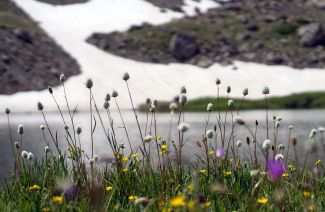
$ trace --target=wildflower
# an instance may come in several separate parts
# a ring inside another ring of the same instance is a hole
[[[228,107],[231,107],[231,109],[234,105],[234,100],[230,99],[229,101],[228,99]]]
[[[208,155],[210,155],[214,153],[214,151],[208,151]]]
[[[207,111],[210,112],[211,112],[213,108],[213,104],[211,103],[210,102],[207,106]]]
[[[198,172],[202,173],[206,173],[207,170],[203,169],[202,169]]]
[[[115,90],[113,90],[112,93],[113,94],[111,95],[114,99],[115,98],[118,96],[118,92]]]
[[[278,121],[277,120],[275,124],[276,128],[279,128],[280,126],[280,122]]]
[[[177,196],[173,198],[170,200],[170,205],[173,207],[182,207],[186,205],[185,198],[184,196]]]
[[[78,191],[78,187],[76,185],[72,184],[65,186],[64,190],[63,195],[66,200],[74,200],[76,196]]]
[[[179,131],[184,132],[188,131],[190,127],[189,124],[183,122],[181,123],[180,123],[178,127]]]
[[[94,163],[94,159],[90,159],[89,163],[91,164],[89,165],[93,165]]]
[[[262,93],[262,94],[266,95],[270,93],[270,91],[268,87],[264,87]]]
[[[20,148],[20,144],[17,142],[15,142],[15,148],[18,149]]]
[[[277,121],[281,122],[282,121],[282,117],[280,116],[278,116],[277,119]]]
[[[245,88],[243,91],[243,96],[247,96],[248,94],[248,88]]]
[[[237,116],[235,117],[234,118],[234,122],[239,125],[245,125],[245,122],[241,117]]]
[[[242,141],[240,140],[238,140],[236,144],[238,148],[239,147],[242,145]]]
[[[167,149],[167,145],[166,144],[162,144],[164,145],[161,145],[161,149],[163,150]]]
[[[303,197],[308,198],[312,195],[311,194],[309,191],[303,191]]]
[[[30,162],[31,161],[35,158],[34,157],[33,153],[29,152],[27,158]]]
[[[124,72],[123,79],[125,81],[129,80],[130,76],[127,72],[125,74]]]
[[[179,98],[179,103],[184,105],[187,101],[187,97],[185,93],[182,93]]]
[[[262,149],[265,151],[268,151],[270,149],[271,145],[271,141],[268,139],[264,141],[262,145]]]
[[[157,141],[159,141],[163,138],[160,136],[158,136],[156,137]]]
[[[81,134],[82,130],[83,129],[79,126],[77,126],[76,129],[76,131],[78,135]]]
[[[290,125],[288,128],[290,130],[294,129],[292,128],[294,127]]]
[[[206,133],[207,138],[211,138],[209,139],[213,138],[214,134],[212,130],[208,130]]]
[[[150,108],[150,112],[155,112],[156,108],[157,107],[153,104],[151,104]]]
[[[51,86],[48,86],[48,90],[50,94],[53,94],[53,90]]]
[[[38,102],[37,105],[38,110],[41,111],[44,109],[43,104],[40,102]]]
[[[153,103],[154,106],[157,107],[158,107],[158,100],[154,100]]]
[[[283,166],[281,162],[276,160],[269,160],[267,166],[268,176],[270,181],[275,181],[279,179],[285,171]]]
[[[110,101],[110,94],[106,94],[105,99],[105,101]]]
[[[37,190],[41,187],[35,184],[33,185],[28,188],[29,190],[30,191]]]
[[[6,107],[5,112],[7,115],[11,113],[9,112],[11,112],[9,108],[7,108]]]
[[[223,148],[218,148],[215,153],[218,158],[222,157],[222,155],[223,157],[225,153]]]
[[[136,153],[134,154],[132,154],[131,157],[134,158],[138,157],[140,155]]]
[[[149,98],[146,99],[146,104],[149,105],[151,104],[151,99]]]
[[[250,176],[253,177],[257,176],[260,172],[260,170],[258,169],[254,169],[256,170],[251,170],[250,172]]]
[[[50,150],[51,149],[47,146],[46,145],[44,149],[47,154]]]
[[[127,170],[129,169],[125,168],[121,171],[125,173],[129,171]]]
[[[42,211],[45,212],[49,212],[51,210],[48,208],[43,208]]]
[[[289,173],[284,173],[283,172],[282,177],[289,177]]]
[[[94,155],[93,160],[95,161],[93,162],[98,162],[99,160],[99,156],[98,155]]]
[[[315,162],[315,165],[319,165],[321,162],[320,158],[319,160],[318,158]]]
[[[258,199],[257,198],[257,203],[262,204],[266,204],[268,202],[268,198],[262,197]]]
[[[317,133],[317,130],[316,129],[312,129],[310,133],[309,138],[311,138],[311,139],[315,137]]]
[[[55,202],[57,204],[62,204],[63,200],[63,197],[61,196],[55,196],[53,197],[52,198],[53,202]]]
[[[323,127],[319,127],[318,130],[321,134],[322,133],[325,131],[325,128]]]
[[[230,163],[234,162],[233,161],[233,158],[229,158],[228,161]]]
[[[66,78],[64,74],[62,73],[60,76],[60,81],[63,82],[67,79]]]
[[[132,195],[127,198],[131,201],[133,201],[137,199],[137,197],[138,196]]]
[[[46,128],[44,125],[40,125],[40,129],[43,130],[47,129]]]
[[[228,85],[226,90],[228,94],[231,92],[231,87],[229,86]]]
[[[104,189],[107,191],[112,191],[113,187],[112,186],[108,186]]]
[[[208,208],[213,204],[209,201],[208,201],[202,204],[203,209],[204,208]]]
[[[127,157],[125,157],[121,159],[123,163],[124,162],[126,162],[130,159]]]
[[[187,87],[183,86],[182,85],[180,93],[182,94],[186,94],[187,92],[186,88]]]
[[[187,186],[187,190],[192,192],[193,190],[194,192],[194,184],[192,183]]]
[[[152,140],[152,136],[149,134],[144,137],[144,142],[148,143],[149,142]]]
[[[284,159],[284,156],[282,154],[278,154],[275,156],[275,160],[280,161]]]
[[[285,149],[285,145],[283,144],[279,144],[278,147],[279,150],[284,150]]]
[[[186,205],[189,211],[194,211],[195,206],[196,202],[193,200],[189,200],[191,201],[188,201]]]
[[[24,129],[23,125],[19,124],[21,125],[18,125],[18,131],[17,129],[18,134],[22,135],[24,133]]]
[[[175,112],[178,107],[178,106],[175,102],[171,102],[173,103],[170,103],[169,108],[172,112]]]
[[[216,80],[216,84],[219,85],[221,84],[221,81],[218,77]]]
[[[292,164],[288,164],[287,168],[288,166],[288,169],[292,169],[294,166]]]
[[[107,101],[105,101],[103,106],[106,111],[110,106],[110,103]]]
[[[224,176],[227,176],[225,177],[231,176],[232,172],[230,171],[224,171]]]
[[[26,151],[22,151],[21,156],[21,157],[26,159],[28,156],[28,152]]]
[[[87,79],[86,83],[86,87],[89,89],[91,89],[93,87],[93,83],[92,79],[88,78],[90,79]]]
[[[135,168],[131,171],[134,173],[138,170]]]

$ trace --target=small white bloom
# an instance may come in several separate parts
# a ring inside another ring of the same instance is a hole
[[[94,163],[94,159],[90,159],[89,163],[91,164],[89,165],[93,165]]]
[[[276,128],[279,128],[280,126],[280,121],[276,121],[275,124]]]
[[[208,130],[206,133],[207,138],[213,138],[214,134],[214,132],[212,130]]]
[[[234,100],[230,99],[229,101],[228,99],[228,105],[229,107],[233,107],[234,105]]]
[[[27,158],[30,162],[31,161],[35,158],[34,157],[33,153],[29,152]]]
[[[155,112],[156,108],[157,107],[153,104],[151,104],[150,108],[150,112]]]
[[[49,146],[45,146],[44,151],[45,149],[45,151],[47,154],[50,150]]]
[[[321,134],[322,133],[325,131],[325,128],[323,127],[319,127],[318,130]]]
[[[213,104],[212,103],[208,103],[207,107],[207,111],[210,112],[211,112],[213,108]]]
[[[284,159],[284,156],[282,154],[278,154],[275,156],[275,160],[279,161]]]
[[[93,160],[95,161],[93,162],[98,162],[99,160],[99,156],[98,155],[94,155]]]
[[[21,156],[21,157],[26,159],[28,156],[28,152],[26,151],[22,151]]]
[[[149,134],[144,137],[144,142],[148,143],[149,142],[152,140],[152,136]]]
[[[64,82],[66,78],[64,74],[62,73],[60,76],[60,81],[63,82]]]
[[[280,116],[278,116],[277,119],[277,121],[281,122],[282,121],[282,117]]]
[[[43,130],[47,129],[46,128],[44,125],[40,125],[40,129]]]
[[[22,124],[21,124],[19,125],[18,126],[18,131],[17,129],[18,134],[22,135],[24,132],[24,128]]]
[[[283,144],[279,144],[278,147],[279,150],[284,150],[285,149],[285,145]]]
[[[238,140],[236,144],[238,148],[239,147],[242,145],[242,140]]]
[[[179,103],[184,104],[187,102],[187,97],[185,93],[182,93],[179,98]]]
[[[190,127],[189,124],[183,122],[181,123],[180,123],[178,127],[179,131],[184,132],[188,131]]]
[[[317,130],[316,129],[312,129],[310,133],[309,138],[314,138],[316,135],[317,134]]]
[[[235,118],[234,116],[234,122],[239,125],[244,125],[245,123],[245,122],[240,116],[236,116]]]
[[[271,141],[268,139],[264,141],[262,145],[262,149],[265,151],[268,151],[270,149],[271,145]]]
[[[290,125],[288,128],[290,130],[294,129],[292,128],[294,127]]]
[[[175,111],[178,107],[178,106],[175,102],[171,102],[173,103],[170,103],[169,108],[171,111]]]

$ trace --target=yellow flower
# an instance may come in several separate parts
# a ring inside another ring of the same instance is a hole
[[[48,208],[43,208],[42,211],[45,212],[49,212],[51,210]]]
[[[69,146],[68,151],[71,153],[76,152],[76,148],[70,147]]]
[[[168,145],[164,144],[162,146],[161,144],[161,149],[164,150],[168,147],[166,146]]]
[[[107,191],[110,191],[114,188],[112,186],[108,186],[104,189]]]
[[[125,168],[121,171],[125,173],[129,171],[127,170],[129,169]]]
[[[187,202],[187,207],[190,211],[194,211],[193,210],[195,207],[195,203],[197,203],[193,200],[191,200]]]
[[[185,206],[186,203],[185,200],[184,196],[177,196],[172,199],[170,201],[171,206],[176,207],[180,207]]]
[[[203,169],[202,170],[201,168],[200,173],[204,173],[208,170]]]
[[[135,168],[131,171],[134,173],[138,170]]]
[[[134,154],[132,154],[131,157],[134,158],[138,157],[140,155],[136,153]]]
[[[215,152],[213,151],[209,151],[208,154],[209,155],[213,154]]]
[[[192,191],[190,192],[194,191],[194,184],[192,183],[187,186],[187,190]]]
[[[308,191],[304,191],[303,194],[304,197],[307,198],[311,196],[311,193]]]
[[[320,158],[319,160],[318,158],[315,162],[315,165],[319,165],[321,162]]]
[[[126,162],[130,159],[127,157],[125,157],[121,159],[123,163],[124,162]]]
[[[133,201],[137,199],[137,197],[138,196],[132,195],[127,198],[131,201]]]
[[[290,164],[287,166],[289,169],[293,168],[293,166],[294,165]]]
[[[156,140],[157,138],[157,141],[159,141],[163,138],[161,136],[157,136]]]
[[[289,177],[289,173],[284,173],[283,172],[282,177]]]
[[[232,163],[233,161],[233,159],[231,158],[227,160],[229,161],[227,162]]]
[[[56,196],[52,197],[52,200],[57,204],[61,204],[63,201],[63,197],[61,196]]]
[[[203,202],[202,207],[207,208],[211,206],[213,204],[209,201],[204,203]]]
[[[41,187],[35,184],[29,187],[29,191],[36,190],[40,188]]]
[[[258,199],[257,198],[257,202],[260,204],[266,204],[268,202],[268,198],[263,197]]]
[[[225,177],[230,176],[231,176],[232,172],[230,171],[224,171],[224,176],[227,176]]]

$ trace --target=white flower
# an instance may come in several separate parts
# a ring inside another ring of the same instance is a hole
[[[115,89],[114,91],[113,89],[112,94],[111,96],[115,98],[118,96],[118,93]]]
[[[245,122],[241,117],[237,116],[235,117],[234,118],[234,122],[239,125],[244,125],[245,123]]]
[[[21,157],[26,159],[28,156],[28,152],[26,151],[22,151],[21,153]]]
[[[65,79],[65,75],[62,73],[60,76],[60,81],[63,82],[64,82],[66,78]]]
[[[156,108],[157,107],[153,104],[151,104],[150,108],[150,112],[155,112]]]
[[[317,130],[316,129],[312,129],[310,133],[309,138],[311,138],[311,139],[315,137],[317,133]]]
[[[212,130],[208,130],[206,133],[207,138],[213,138],[214,134],[214,132]]]
[[[238,148],[239,147],[242,145],[242,141],[240,140],[238,140],[236,144]]]
[[[265,95],[270,93],[270,91],[268,87],[267,86],[263,88],[262,94],[264,94]]]
[[[271,145],[271,141],[268,139],[264,141],[262,145],[262,149],[265,151],[268,151],[270,149]]]
[[[179,131],[184,132],[188,131],[190,127],[189,124],[183,122],[181,123],[180,123],[178,127]]]
[[[322,133],[325,131],[325,128],[323,127],[319,127],[318,130],[321,134]]]
[[[43,130],[47,129],[46,128],[44,125],[40,125],[40,129]]]
[[[254,170],[251,170],[250,172],[250,176],[253,177],[257,176],[259,174],[260,170],[258,169]]]
[[[294,127],[290,125],[288,128],[290,130],[294,129],[292,128]]]
[[[175,102],[171,102],[173,103],[170,103],[169,108],[171,111],[175,111],[178,107],[178,106]]]
[[[234,100],[230,99],[229,101],[228,99],[228,105],[229,107],[233,107],[234,105]]]
[[[248,95],[248,88],[245,88],[243,91],[243,95],[245,96]]]
[[[15,142],[15,146],[17,150],[18,148],[19,150],[20,146],[19,142]]]
[[[17,129],[18,134],[22,135],[24,133],[24,129],[23,125],[19,124],[21,125],[18,125],[18,131]]]
[[[184,104],[187,102],[187,97],[185,93],[182,93],[179,98],[179,103]]]
[[[46,145],[44,149],[47,154],[50,150],[51,149],[47,146]]]
[[[94,159],[90,159],[89,163],[91,164],[89,165],[93,165],[94,163]]]
[[[210,112],[211,112],[213,108],[213,104],[212,103],[208,103],[207,107],[207,111]]]
[[[276,128],[279,128],[280,126],[280,121],[276,121],[275,124]]]
[[[278,154],[275,156],[275,160],[279,161],[284,159],[284,156],[282,154]]]
[[[148,143],[149,142],[152,140],[152,136],[149,134],[144,137],[144,142]]]
[[[285,146],[284,144],[279,144],[278,147],[279,150],[284,150]]]
[[[278,118],[277,116],[277,121],[281,122],[282,121],[282,117],[280,115]]]
[[[95,161],[93,162],[98,162],[99,160],[99,156],[98,155],[94,155],[93,160]]]
[[[35,158],[34,157],[33,153],[29,152],[27,158],[30,162],[31,161]]]
[[[129,80],[130,76],[127,72],[125,74],[124,72],[123,79],[125,81]]]

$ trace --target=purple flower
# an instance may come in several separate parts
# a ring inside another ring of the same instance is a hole
[[[200,194],[198,197],[198,203],[202,204],[207,202],[206,197],[204,194]]]
[[[215,153],[217,154],[215,155],[219,158],[223,156],[224,156],[225,152],[223,148],[218,148]]]
[[[281,178],[282,174],[285,172],[284,165],[280,162],[282,161],[278,161],[271,159],[273,160],[269,160],[268,163],[267,167],[269,180],[271,181],[275,181]]]
[[[68,200],[74,200],[76,196],[78,191],[78,187],[76,185],[72,185],[70,186],[65,189],[63,195],[64,193],[64,198]]]

